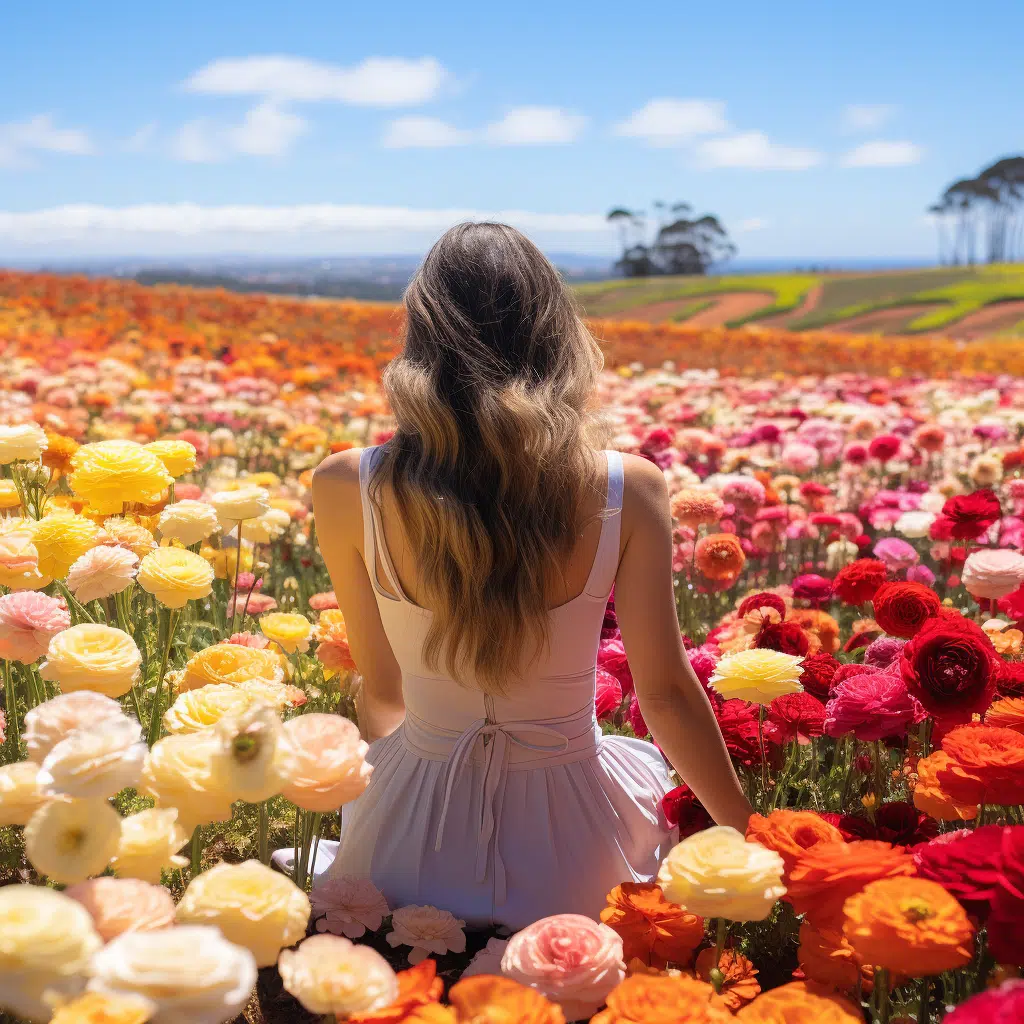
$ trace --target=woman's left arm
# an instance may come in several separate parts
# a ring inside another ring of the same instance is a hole
[[[390,734],[400,725],[405,715],[401,671],[385,633],[362,552],[363,528],[359,481],[359,449],[329,456],[315,471],[312,483],[313,505],[319,547],[329,573],[347,629],[351,652],[363,681],[355,698],[361,733],[368,742]]]

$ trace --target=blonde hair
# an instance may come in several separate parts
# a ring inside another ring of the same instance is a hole
[[[385,445],[372,477],[372,495],[379,506],[382,487],[390,488],[411,547],[417,553],[420,577],[432,618],[423,653],[428,666],[493,693],[505,692],[509,681],[548,646],[548,598],[551,580],[566,564],[582,527],[588,500],[604,486],[587,434],[587,415],[602,362],[600,349],[582,322],[569,292],[551,263],[523,234],[505,224],[468,222],[452,228],[434,245],[405,293],[406,325],[403,352],[385,369],[384,387],[398,425],[394,437]]]

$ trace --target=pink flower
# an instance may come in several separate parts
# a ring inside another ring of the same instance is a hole
[[[34,662],[45,654],[51,638],[71,625],[70,616],[63,602],[37,591],[18,591],[0,597],[0,657],[27,664]]]
[[[884,563],[890,572],[897,572],[901,570],[908,569],[919,561],[919,556],[915,548],[906,541],[895,537],[886,537],[878,542],[873,549],[874,556]]]
[[[259,649],[263,649],[268,646],[269,640],[262,634],[257,634],[247,631],[233,633],[228,639],[220,642]]]
[[[646,724],[641,711],[638,701],[634,693],[631,699],[628,711],[628,716],[630,724],[636,736],[642,739],[649,736],[649,730]]]
[[[609,672],[619,680],[624,695],[633,693],[634,685],[623,643],[619,637],[606,640],[602,640],[599,649],[597,665]]]
[[[923,719],[924,713],[919,703],[908,691],[903,679],[899,675],[878,672],[852,676],[835,685],[826,708],[825,733],[833,738],[852,733],[858,740],[869,741],[904,735],[910,725]]]
[[[283,796],[305,810],[320,812],[331,812],[358,796],[367,788],[373,768],[364,760],[369,747],[360,737],[358,727],[351,721],[338,715],[310,713],[288,720],[283,728],[290,751],[286,784],[282,791]]]
[[[203,492],[202,488],[196,484],[184,482],[176,482],[175,487],[175,499],[179,501],[184,500],[200,500]]]
[[[597,668],[596,673],[596,716],[600,722],[612,716],[622,703],[623,697],[621,684],[615,676],[603,668]]]
[[[93,919],[94,926],[104,942],[109,942],[126,931],[148,931],[169,928],[175,924],[176,910],[173,898],[166,888],[133,878],[119,878],[104,876],[78,883],[65,890],[65,894],[85,907]]]
[[[368,879],[336,875],[313,887],[310,898],[318,932],[327,932],[353,939],[362,937],[366,931],[374,932],[381,928],[384,917],[391,913],[384,894]]]
[[[517,933],[510,940],[501,961],[502,974],[537,991],[561,1006],[567,1020],[589,1019],[604,1003],[607,996],[625,977],[622,939],[612,928],[581,915],[561,914],[545,918]]]
[[[308,604],[310,608],[315,611],[331,610],[338,609],[339,605],[334,590],[326,592],[319,593],[312,595],[309,599]]]
[[[233,597],[228,601],[226,614],[231,618],[236,612],[255,617],[278,608],[276,600],[268,595],[255,592],[240,592],[237,596]]]

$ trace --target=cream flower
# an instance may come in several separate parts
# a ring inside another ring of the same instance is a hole
[[[97,542],[100,534],[99,527],[89,519],[65,509],[58,508],[34,523],[32,529],[34,545],[37,551],[39,572],[48,579],[65,577],[74,562]]]
[[[725,918],[735,921],[762,920],[767,917],[776,901],[787,893],[783,882],[784,862],[779,854],[745,838],[737,830],[724,826],[715,826],[690,836],[675,846],[662,863],[657,880],[667,899],[700,916]]]
[[[103,872],[117,851],[122,820],[110,804],[100,800],[55,799],[50,801],[34,813],[24,830],[25,853],[31,864],[42,874],[57,882],[70,885]]]
[[[0,425],[0,465],[6,465],[16,461],[34,462],[39,460],[48,443],[44,430],[33,422],[13,425]]]
[[[0,1005],[18,1016],[35,1020],[49,1020],[51,1009],[46,996],[74,996],[84,987],[92,956],[102,945],[88,912],[74,900],[45,886],[33,885],[7,885],[0,888]]]
[[[180,686],[181,691],[194,689],[213,683],[239,685],[249,680],[281,684],[284,679],[284,669],[276,653],[270,650],[258,649],[230,643],[220,643],[196,652],[186,664]]]
[[[844,538],[840,538],[826,545],[826,567],[829,572],[835,572],[859,558],[859,548],[854,542]]]
[[[36,590],[47,584],[48,580],[38,571],[39,555],[34,543],[32,521],[20,518],[0,519],[0,585],[13,590]]]
[[[373,768],[365,759],[369,747],[360,737],[358,728],[353,722],[338,715],[310,713],[291,719],[285,723],[284,731],[292,752],[286,782],[281,793],[298,806],[309,811],[330,812],[358,796],[367,788]]]
[[[260,628],[264,636],[281,647],[287,653],[304,652],[308,651],[313,630],[312,623],[303,615],[297,613],[279,612],[272,612],[260,617]]]
[[[109,943],[94,956],[89,990],[101,993],[137,995],[153,1002],[158,1007],[152,1024],[217,1024],[234,1019],[248,1003],[257,979],[257,967],[250,952],[227,941],[214,927],[180,926],[156,931],[125,933]]]
[[[63,1003],[51,1019],[50,1024],[147,1024],[152,1018],[157,1006],[150,1001],[138,996],[109,993],[88,992],[68,1002]]]
[[[191,546],[206,539],[221,529],[215,508],[205,502],[192,499],[183,499],[165,507],[158,518],[157,525],[161,535],[165,538],[178,541],[187,546]]]
[[[930,512],[918,509],[904,512],[896,521],[894,529],[903,536],[910,539],[921,539],[929,536],[930,529],[936,517]]]
[[[233,796],[229,791],[220,741],[212,729],[202,732],[164,737],[151,748],[143,769],[140,791],[154,798],[157,807],[177,807],[179,823],[190,834],[196,826],[231,820]]]
[[[246,713],[258,702],[258,697],[241,686],[234,686],[227,684],[208,684],[197,689],[185,691],[179,695],[164,715],[163,725],[169,733],[190,733],[214,726],[226,718],[236,718]]]
[[[226,718],[215,728],[221,744],[221,756],[226,784],[233,798],[252,803],[259,803],[281,792],[290,769],[289,749],[285,741],[280,716],[274,709],[263,705],[257,705],[236,718]]]
[[[968,555],[961,573],[962,582],[966,590],[975,598],[993,600],[1009,595],[1019,588],[1024,581],[1024,554],[1007,549],[979,549]]]
[[[311,894],[311,903],[314,916],[318,918],[316,923],[317,931],[341,935],[351,939],[359,938],[368,931],[373,932],[377,931],[390,911],[387,901],[383,894],[369,879],[343,876],[329,878],[314,887]]]
[[[144,449],[157,457],[171,476],[177,478],[196,469],[197,451],[191,443],[178,439],[162,439],[143,445]]]
[[[47,794],[68,796],[80,799],[106,799],[138,783],[148,748],[142,740],[142,727],[137,721],[123,717],[104,721],[100,724],[75,731],[55,745],[47,755],[39,771],[38,783]]]
[[[406,945],[412,947],[408,956],[410,965],[418,963],[431,954],[442,955],[448,952],[464,952],[466,947],[465,922],[454,917],[450,912],[430,906],[408,906],[395,910],[392,917],[393,930],[386,936],[390,946]]]
[[[115,516],[104,520],[101,541],[104,545],[120,547],[133,552],[140,560],[157,547],[153,534],[142,524],[130,518]]]
[[[135,442],[126,440],[106,440],[80,446],[70,460],[72,470],[68,479],[74,493],[86,499],[96,513],[120,513],[126,503],[150,504],[174,481],[160,460],[155,454]]]
[[[227,939],[250,950],[261,967],[275,964],[281,949],[294,944],[305,934],[310,914],[310,903],[306,894],[284,875],[254,860],[237,864],[220,863],[191,880],[178,906],[178,920],[185,924],[207,924],[217,926]]]
[[[187,859],[176,854],[188,840],[186,832],[178,823],[178,811],[174,808],[154,808],[141,811],[122,819],[120,839],[116,854],[112,857],[111,866],[119,877],[139,879],[154,884],[160,883],[162,870],[185,867],[188,863]]]
[[[84,728],[96,728],[108,721],[126,719],[119,703],[109,697],[87,690],[59,695],[29,711],[25,715],[23,737],[27,747],[29,760],[42,764],[50,750],[74,731]]]
[[[753,648],[724,656],[718,662],[709,683],[725,699],[739,699],[766,705],[779,696],[792,693],[801,692],[803,688],[799,681],[802,671],[802,658],[769,649]]]
[[[131,585],[139,565],[139,557],[132,551],[122,547],[102,545],[89,550],[74,562],[68,572],[67,585],[79,602],[86,604],[93,600],[106,598],[122,592]]]
[[[18,509],[21,503],[21,499],[14,480],[8,479],[0,479],[0,510]]]
[[[257,544],[266,544],[278,539],[285,531],[291,523],[291,519],[287,512],[279,509],[271,508],[260,516],[245,522],[243,528],[243,539],[249,542]],[[230,530],[230,535],[237,536],[237,525]]]
[[[50,798],[43,791],[38,782],[39,765],[31,761],[0,765],[0,826],[10,825],[25,826],[34,814]]]
[[[269,493],[265,488],[254,486],[244,486],[237,489],[216,492],[209,498],[210,504],[214,507],[224,529],[228,530],[241,521],[255,519],[269,510]]]
[[[133,638],[129,634],[118,628],[96,623],[82,623],[63,630],[51,639],[46,653],[48,658],[39,668],[43,679],[56,681],[65,693],[81,690],[87,690],[112,697],[125,695],[139,679],[142,661],[141,653]]]
[[[397,978],[394,971],[379,953],[367,946],[354,944],[347,939],[331,935],[317,935],[307,939],[295,950],[285,950],[281,953],[278,967],[285,989],[298,1000],[307,1011],[314,1014],[335,1015],[340,1021],[356,1013],[366,1013],[381,1009],[397,999],[399,991]]]
[[[199,555],[185,549],[167,547],[154,550],[143,558],[138,574],[138,582],[145,591],[154,595],[159,602],[171,608],[180,609],[191,600],[195,600],[208,596],[212,591],[214,572],[209,563]]]
[[[108,942],[127,931],[148,931],[170,927],[175,924],[176,907],[170,893],[163,887],[135,879],[126,879],[104,876],[76,884],[65,890],[65,894],[79,903],[88,911],[102,940]]]

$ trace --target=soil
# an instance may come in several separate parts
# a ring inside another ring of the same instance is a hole
[[[791,311],[756,320],[757,326],[785,329],[789,328],[803,317],[810,314],[816,309],[821,297],[823,289],[823,283],[818,283],[809,289],[800,305]]]
[[[967,315],[941,332],[957,339],[972,340],[1011,330],[1024,321],[1024,300],[1007,300],[990,303],[983,308]]]
[[[830,324],[819,329],[826,331],[861,334],[904,334],[908,332],[908,325],[919,317],[935,309],[941,308],[942,304],[934,303],[893,307],[888,309],[871,311]],[[944,334],[949,332],[940,330],[934,333]]]
[[[735,292],[722,295],[708,296],[691,295],[680,299],[660,302],[634,307],[612,318],[617,319],[640,320],[653,323],[668,321],[702,299],[710,299],[711,305],[682,322],[688,326],[701,327],[711,327],[722,326],[733,320],[747,316],[771,304],[775,300],[769,292]]]

